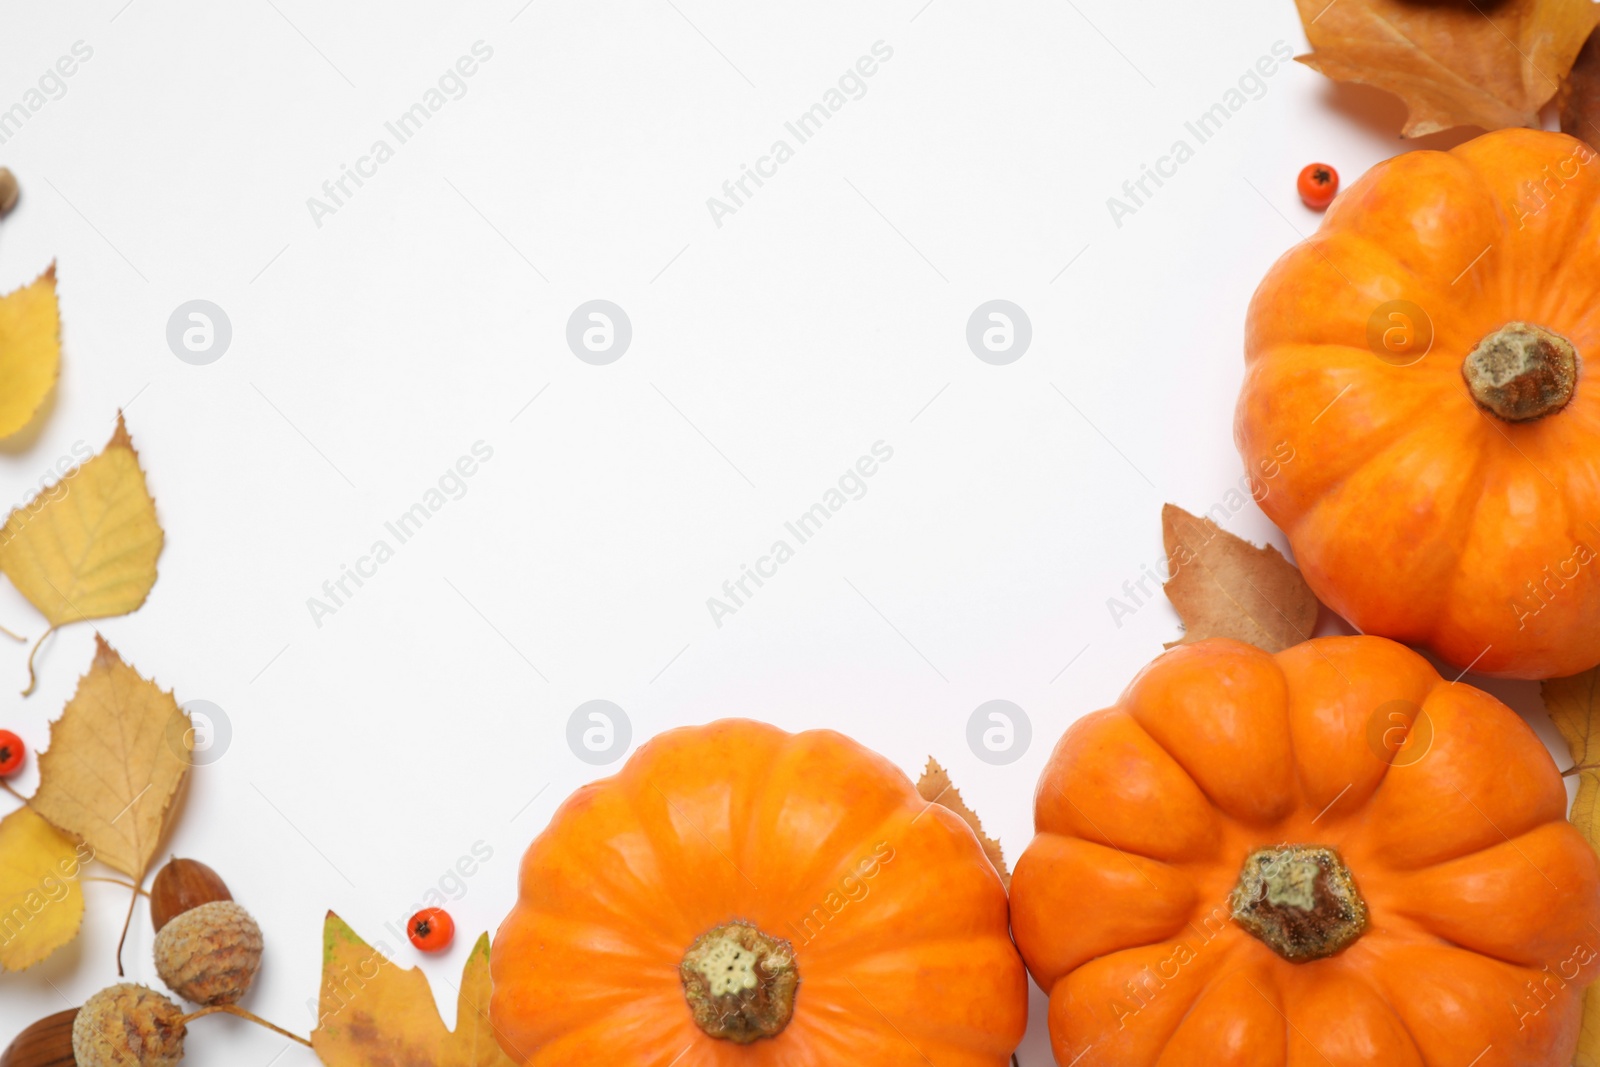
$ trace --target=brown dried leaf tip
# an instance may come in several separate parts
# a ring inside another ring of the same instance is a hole
[[[1170,576],[1163,589],[1184,623],[1185,635],[1166,647],[1217,637],[1233,638],[1274,653],[1312,637],[1321,606],[1299,571],[1273,547],[1257,547],[1221,529],[1211,520],[1195,516],[1170,503],[1163,506],[1163,534]]]
[[[1560,91],[1560,129],[1565,133],[1583,140],[1591,147],[1600,147],[1600,30],[1590,35],[1580,52]]]
[[[948,809],[963,819],[975,834],[987,857],[1008,891],[1011,879],[1000,843],[985,833],[980,818],[963,800],[959,791],[952,783],[948,772],[930,756],[925,770],[917,785],[918,794],[928,803],[936,803]]]

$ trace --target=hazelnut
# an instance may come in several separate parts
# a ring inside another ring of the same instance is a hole
[[[78,1009],[70,1009],[45,1018],[22,1030],[0,1057],[0,1067],[75,1067],[72,1032]]]
[[[175,917],[200,905],[217,901],[231,901],[233,897],[220,876],[210,867],[198,861],[174,858],[160,870],[153,881],[150,894],[151,920],[157,933]]]
[[[20,192],[18,183],[13,173],[8,168],[0,167],[0,217],[7,215],[15,206],[19,198]]]
[[[72,1027],[72,1047],[78,1067],[176,1067],[183,1055],[183,1041],[187,1032],[182,1009],[166,997],[143,986],[123,983],[105,989],[91,997],[77,1014]]]
[[[167,986],[186,999],[205,1006],[234,1004],[247,993],[260,967],[264,940],[258,924],[243,907],[231,901],[213,901],[184,912],[160,929],[153,944],[156,969]]]

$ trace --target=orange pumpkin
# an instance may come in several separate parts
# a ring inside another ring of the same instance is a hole
[[[1287,534],[1306,578],[1321,599],[1363,631],[1431,647],[1455,666],[1512,678],[1572,675],[1600,661],[1600,383],[1588,381],[1585,360],[1600,357],[1600,158],[1580,141],[1555,133],[1510,128],[1482,136],[1447,152],[1413,151],[1380,164],[1337,198],[1316,234],[1277,261],[1253,297],[1245,330],[1247,370],[1236,418],[1236,438],[1264,510]]]
[[[1543,744],[1511,710],[1472,686],[1447,683],[1418,654],[1384,638],[1344,637],[1312,640],[1275,655],[1223,638],[1180,646],[1144,669],[1114,706],[1075,722],[1052,754],[1036,792],[1036,836],[1017,864],[1012,887],[1013,930],[1032,975],[1049,994],[1049,1026],[1056,1060],[1079,1067],[1356,1067],[1563,1067],[1573,1061],[1583,986],[1600,974],[1600,860],[1568,822],[1564,783]]]
[[[491,1021],[514,1062],[542,1067],[613,1064],[633,1067],[796,1067],[867,1063],[879,1067],[1002,1067],[1027,1026],[1027,977],[1009,934],[1006,892],[969,827],[947,809],[923,802],[903,773],[881,757],[833,731],[792,734],[753,721],[727,720],[662,734],[635,753],[617,776],[583,787],[565,802],[523,859],[519,901],[493,942]]]

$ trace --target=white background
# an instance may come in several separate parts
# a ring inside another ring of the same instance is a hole
[[[0,450],[0,491],[13,507],[80,441],[98,451],[123,405],[169,540],[147,606],[99,627],[129,661],[186,700],[213,700],[232,721],[232,746],[195,775],[169,848],[215,866],[267,931],[266,967],[246,1006],[304,1033],[312,1026],[325,909],[376,941],[480,841],[494,852],[450,906],[463,932],[451,954],[422,962],[453,1020],[453,984],[473,939],[510,909],[519,855],[566,793],[601,772],[568,751],[565,722],[580,702],[609,698],[631,717],[634,745],[667,727],[735,715],[845,731],[915,774],[930,754],[943,761],[1014,859],[1030,839],[1032,781],[1066,724],[1109,701],[1179,628],[1160,599],[1115,625],[1106,601],[1160,560],[1159,505],[1209,510],[1240,482],[1231,429],[1246,301],[1271,261],[1318,222],[1293,191],[1300,166],[1322,159],[1352,179],[1399,149],[1400,105],[1289,63],[1119,229],[1105,205],[1280,41],[1306,51],[1292,3],[816,2],[779,7],[710,0],[327,5],[294,0],[98,0],[74,5],[0,3],[0,109],[15,103],[78,40],[94,54],[0,151],[24,186],[21,207],[0,225],[0,290],[14,289],[57,260],[65,339],[62,382],[41,423]],[[109,984],[124,891],[91,883],[83,936],[35,971],[0,977],[0,1038]],[[719,629],[705,603],[881,439],[895,454],[825,529]],[[494,459],[337,613],[315,624],[306,604],[481,439]],[[894,58],[744,206],[717,227],[705,205],[881,39]],[[494,57],[336,213],[314,224],[308,202],[479,41]],[[0,722],[40,745],[92,655],[92,629],[79,625],[45,645],[37,694],[0,697]],[[190,1063],[310,1065],[311,1054],[233,1019],[193,1026]],[[633,346],[610,367],[581,363],[564,343],[567,316],[591,298],[615,300],[632,317]],[[1032,318],[1033,346],[1009,367],[981,363],[964,342],[968,314],[993,297],[1016,301]],[[1032,719],[1033,745],[1010,767],[979,762],[964,739],[972,709],[995,697],[1016,701]],[[169,314],[196,297],[226,309],[234,341],[211,366],[181,363],[165,341]],[[9,586],[0,589],[0,623],[35,637],[45,624]],[[156,984],[142,908],[126,951],[131,977]],[[1023,1067],[1047,1065],[1042,996],[1036,990]],[[21,689],[26,648],[0,643],[0,691]],[[1251,504],[1226,523],[1236,533],[1283,543]],[[1524,711],[1536,706],[1530,684],[1491,685]]]

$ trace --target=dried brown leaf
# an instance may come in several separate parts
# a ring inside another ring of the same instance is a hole
[[[1580,52],[1562,88],[1561,97],[1561,128],[1563,132],[1583,140],[1593,147],[1600,148],[1600,31],[1592,33]]]
[[[999,841],[985,833],[980,818],[963,800],[958,789],[953,785],[947,771],[930,756],[926,769],[917,784],[918,793],[925,801],[943,806],[962,818],[973,831],[991,864],[1009,891],[1011,877]]]
[[[1299,60],[1335,80],[1368,84],[1402,97],[1409,111],[1402,136],[1416,137],[1467,124],[1489,129],[1538,125],[1538,110],[1555,95],[1579,51],[1600,18],[1600,8],[1589,0],[1504,0],[1492,5],[1458,0],[1296,0],[1313,52]]]
[[[1546,680],[1541,685],[1541,691],[1549,716],[1569,747],[1578,775],[1578,790],[1569,814],[1570,820],[1592,846],[1600,848],[1600,759],[1600,668],[1594,668],[1575,676]],[[1600,982],[1586,990],[1578,1049],[1573,1062],[1576,1067],[1597,1067],[1600,1063]]]
[[[1211,520],[1195,516],[1170,503],[1163,506],[1163,536],[1170,576],[1163,589],[1185,625],[1184,638],[1166,647],[1217,637],[1233,638],[1275,653],[1312,637],[1320,605],[1299,571],[1273,547],[1257,547],[1221,529]]]

